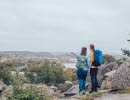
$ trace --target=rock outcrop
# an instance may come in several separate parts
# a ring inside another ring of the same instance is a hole
[[[116,62],[112,62],[112,63],[105,65],[101,65],[103,66],[99,67],[98,72],[98,84],[101,85],[103,81],[106,77],[105,78],[105,74],[111,71],[115,70],[119,68],[119,66]]]
[[[110,85],[112,89],[120,89],[129,88],[130,86],[130,61],[129,60],[127,61],[123,64],[121,66],[116,72],[107,78],[107,79],[110,83]]]
[[[117,69],[109,72],[105,74],[105,78],[102,83],[102,88],[113,89],[115,90],[129,88],[130,86],[130,60],[125,61],[118,69]]]
[[[111,82],[109,81],[109,77],[113,75],[116,71],[117,70],[112,70],[114,71],[111,71],[105,74],[105,78],[102,83],[101,87],[102,89],[107,88],[107,89],[111,88]]]

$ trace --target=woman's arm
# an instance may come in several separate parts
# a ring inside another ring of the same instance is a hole
[[[79,57],[80,55],[77,53],[73,53],[72,51],[72,53],[75,57]]]
[[[90,69],[90,65],[88,57],[86,59],[86,65],[88,68],[89,69]]]

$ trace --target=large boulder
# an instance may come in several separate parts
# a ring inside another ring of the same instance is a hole
[[[115,90],[129,88],[130,86],[130,60],[128,60],[124,62],[121,66],[122,67],[120,67],[116,70],[114,70],[110,72],[105,74],[105,78],[102,83],[102,87],[110,89],[114,89]]]
[[[112,70],[114,71],[111,71],[105,74],[105,78],[102,82],[101,87],[102,89],[107,88],[107,89],[111,88],[111,82],[109,81],[109,77],[113,75],[116,71],[117,70]]]
[[[112,63],[105,65],[101,65],[103,66],[99,67],[98,72],[98,84],[101,85],[103,81],[106,77],[105,78],[105,74],[111,71],[115,70],[119,68],[119,66],[116,62],[112,62]]]
[[[65,92],[70,89],[73,85],[72,82],[67,81],[63,84],[59,84],[58,86],[58,90],[60,90],[60,92]]]
[[[123,64],[122,64],[120,68],[113,74],[109,77],[108,78],[107,80],[110,82],[112,90],[113,89],[122,89],[129,88],[130,86],[130,60],[128,60]]]

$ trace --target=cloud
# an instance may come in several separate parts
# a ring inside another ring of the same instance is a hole
[[[15,50],[38,51],[67,51],[80,50],[79,48],[84,45],[89,45],[90,43],[94,43],[100,48],[109,53],[108,47],[114,52],[120,52],[120,48],[125,45],[125,41],[128,36],[128,32],[130,32],[130,19],[129,21],[130,14],[129,9],[130,9],[129,5],[130,1],[128,0],[80,0],[82,1],[76,0],[16,0],[1,0],[0,3],[0,43],[1,47],[0,50]]]

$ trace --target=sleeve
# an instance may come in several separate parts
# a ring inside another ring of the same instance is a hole
[[[94,55],[91,51],[90,56],[89,58],[91,63],[92,62],[94,61]]]
[[[90,68],[89,58],[87,56],[86,61],[86,65],[88,68],[89,70]]]
[[[74,53],[74,56],[78,58],[80,55],[78,53]]]

